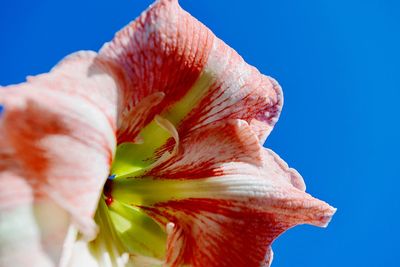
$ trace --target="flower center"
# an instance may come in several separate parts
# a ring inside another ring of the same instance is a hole
[[[108,178],[103,189],[103,194],[101,198],[95,218],[100,230],[100,235],[106,236],[107,243],[117,244],[113,250],[117,249],[120,254],[128,253],[129,255],[142,256],[162,260],[165,255],[167,237],[165,231],[161,225],[148,216],[140,206],[119,199],[113,195],[113,189],[114,181]]]
[[[137,257],[138,255],[161,260],[165,258],[167,234],[164,224],[169,222],[157,222],[149,216],[144,208],[159,202],[186,197],[187,192],[196,193],[196,185],[182,186],[180,182],[167,180],[161,181],[156,181],[150,177],[146,177],[146,172],[160,161],[164,160],[176,151],[179,141],[178,132],[175,128],[201,98],[207,90],[213,80],[211,76],[204,72],[184,97],[157,116],[141,130],[139,135],[142,142],[138,143],[127,142],[119,144],[111,168],[111,174],[104,185],[103,192],[95,218],[100,228],[100,234],[106,235],[111,238],[110,242],[117,245],[117,251],[121,254],[126,252]]]
[[[103,188],[103,193],[98,208],[95,219],[100,229],[100,236],[106,236],[107,243],[118,244],[112,250],[116,249],[120,255],[127,253],[136,257],[140,256],[155,259],[162,261],[165,257],[167,234],[164,226],[160,223],[154,220],[147,214],[141,201],[143,194],[152,193],[153,183],[146,183],[147,192],[137,190],[141,183],[147,179],[137,178],[160,159],[161,154],[170,153],[168,149],[164,149],[163,153],[157,153],[165,142],[169,139],[173,140],[177,137],[173,125],[161,117],[156,117],[154,121],[141,131],[144,141],[140,144],[126,142],[119,145],[111,169],[112,175],[109,176]],[[133,186],[126,186],[128,184]]]

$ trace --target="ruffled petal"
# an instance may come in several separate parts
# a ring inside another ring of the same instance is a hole
[[[192,130],[216,121],[235,119],[242,119],[248,121],[262,144],[270,132],[279,115],[283,101],[279,85],[272,79],[259,73],[255,68],[250,66],[232,49],[220,40],[206,27],[181,8],[176,0],[160,0],[153,5],[136,20],[117,33],[114,39],[100,50],[100,56],[121,67],[125,77],[124,100],[122,113],[139,104],[141,100],[157,92],[162,92],[166,95],[163,100],[147,114],[142,126],[150,122],[155,115],[161,113],[161,116],[171,121],[177,128],[182,137]],[[131,131],[132,136],[124,137],[133,140],[139,131]]]
[[[0,118],[0,177],[1,181],[0,192],[0,216],[6,227],[1,229],[1,262],[10,262],[11,258],[15,263],[6,266],[26,266],[23,262],[32,254],[37,255],[38,261],[33,261],[29,266],[52,266],[57,264],[61,254],[62,246],[70,222],[76,225],[85,238],[91,239],[95,237],[97,230],[93,217],[102,188],[108,174],[116,143],[114,133],[116,122],[118,96],[117,85],[103,63],[97,62],[95,53],[83,52],[69,57],[53,69],[50,73],[28,78],[28,82],[3,88],[0,92],[0,103],[4,108]],[[26,219],[25,224],[12,224],[12,219],[17,216]],[[9,242],[7,237],[18,232],[18,239]]]
[[[135,106],[143,99],[157,92],[163,92],[165,97],[158,107],[153,109],[146,122],[150,122],[155,115],[168,106],[182,98],[198,78],[206,62],[208,54],[211,48],[213,36],[210,31],[180,8],[176,1],[162,1],[157,2],[133,22],[117,33],[113,41],[105,45],[100,52],[101,56],[123,68],[125,75],[124,101],[123,105],[127,110]],[[127,113],[123,109],[120,113]],[[137,127],[142,128],[146,124]]]
[[[304,192],[305,186],[302,178],[295,170],[288,167],[286,163],[270,150],[262,148],[248,124],[242,120],[209,124],[192,132],[192,135],[182,139],[177,153],[147,172],[139,176],[117,181],[113,184],[112,194],[120,201],[142,209],[160,223],[165,225],[169,234],[166,259],[170,266],[181,266],[185,264],[193,266],[269,266],[272,260],[271,244],[276,237],[289,228],[299,224],[311,224],[325,227],[336,210],[324,202],[316,199]]]
[[[185,192],[181,199],[160,202],[145,208],[151,216],[165,224],[172,222],[174,227],[169,236],[167,250],[167,262],[172,266],[181,266],[185,264],[196,266],[269,266],[272,260],[272,254],[270,246],[276,237],[289,228],[299,224],[311,224],[325,227],[336,210],[327,204],[314,198],[290,185],[287,181],[289,177],[283,170],[270,177],[271,173],[250,168],[243,170],[244,166],[239,167],[236,174],[227,174],[222,176],[192,181],[179,181],[184,185]],[[176,187],[168,188],[164,185],[164,191],[176,189]],[[243,174],[246,170],[249,174]]]
[[[252,211],[252,209],[234,208],[235,203],[208,199],[193,199],[172,203],[168,203],[164,206],[159,206],[152,210],[156,216],[173,221],[173,229],[170,233],[167,249],[167,259],[168,266],[226,266],[269,266],[272,260],[272,254],[270,245],[277,236],[293,225],[288,224],[276,217],[273,213]]]
[[[232,49],[219,39],[215,38],[207,63],[200,78],[200,80],[212,77],[212,82],[207,88],[200,101],[190,111],[180,124],[179,128],[179,132],[183,135],[189,134],[193,130],[214,122],[235,119],[239,119],[247,121],[258,138],[260,143],[263,144],[279,117],[283,103],[283,96],[280,85],[273,79],[260,73],[257,69],[249,65]]]

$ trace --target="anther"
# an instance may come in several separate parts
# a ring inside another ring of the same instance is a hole
[[[166,225],[166,230],[167,234],[172,234],[173,230],[175,226],[176,225],[172,222],[168,222]]]

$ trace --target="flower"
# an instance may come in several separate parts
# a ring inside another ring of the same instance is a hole
[[[159,264],[170,266],[269,266],[272,260],[271,242],[286,229],[299,224],[327,225],[336,209],[306,193],[302,177],[274,153],[262,146],[278,118],[283,102],[281,90],[276,80],[259,73],[203,25],[179,7],[177,0],[159,0],[137,19],[123,29],[97,53],[85,51],[69,55],[48,73],[28,78],[27,82],[2,88],[0,92],[0,219],[0,266],[153,266]]]

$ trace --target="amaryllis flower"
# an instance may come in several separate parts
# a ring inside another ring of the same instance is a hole
[[[160,0],[120,32],[97,53],[85,51],[69,55],[48,73],[28,78],[26,83],[0,88],[1,115],[0,126],[0,266],[7,266],[211,266],[269,266],[272,260],[271,242],[286,229],[299,224],[326,226],[335,210],[327,204],[305,193],[305,185],[301,176],[274,153],[262,146],[278,118],[283,102],[281,89],[275,80],[261,74],[203,25],[180,8],[176,0]]]

